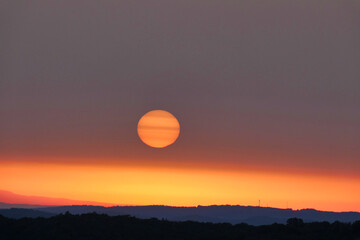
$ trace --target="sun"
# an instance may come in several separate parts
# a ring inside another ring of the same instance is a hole
[[[163,148],[168,146],[174,143],[177,139],[179,135],[180,131],[180,125],[178,120],[170,113],[166,111],[162,110],[153,110],[148,112],[142,116],[138,123],[137,130],[139,136],[142,141],[149,146],[156,148]]]

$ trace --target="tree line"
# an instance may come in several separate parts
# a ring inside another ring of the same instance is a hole
[[[296,218],[288,219],[287,224],[276,224],[260,226],[254,226],[246,224],[238,224],[234,225],[227,223],[204,223],[189,221],[181,222],[169,221],[165,219],[140,219],[126,215],[124,216],[110,216],[103,214],[94,213],[78,215],[73,215],[69,213],[65,213],[49,218],[32,218],[12,219],[4,217],[0,215],[0,240],[18,240],[32,239],[37,240],[48,239],[55,240],[59,239],[94,240],[110,239],[129,240],[196,240],[200,239],[213,240],[227,240],[225,239],[238,240],[281,240],[285,239],[298,240],[330,240],[334,239],[353,240],[360,239],[360,221],[349,223],[336,222],[332,223],[326,222],[322,222],[304,223],[302,219]]]

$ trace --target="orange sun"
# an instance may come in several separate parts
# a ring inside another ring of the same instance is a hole
[[[170,113],[166,111],[160,110],[154,110],[145,114],[138,122],[137,131],[140,138],[144,143],[152,147],[157,148],[163,148],[168,146],[175,142],[179,135],[180,131],[180,125],[177,119]]]

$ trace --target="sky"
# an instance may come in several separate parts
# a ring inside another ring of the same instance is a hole
[[[339,211],[360,210],[360,17],[360,3],[356,1],[305,1],[210,0],[68,1],[44,1],[1,1],[0,9],[0,189],[20,194],[134,205],[160,204],[182,206],[224,204],[257,205],[259,200],[272,207],[311,208]],[[156,109],[167,110],[178,119],[181,129],[179,139],[172,145],[162,149],[152,148],[142,143],[137,134],[137,123],[146,112]]]

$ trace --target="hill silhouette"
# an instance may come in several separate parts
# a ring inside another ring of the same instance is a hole
[[[331,223],[336,221],[345,222],[354,222],[360,219],[360,213],[354,212],[325,212],[312,209],[295,210],[289,209],[265,208],[261,207],[241,206],[232,206],[228,205],[220,206],[177,207],[161,206],[126,206],[108,207],[96,206],[80,205],[78,206],[70,206],[52,207],[36,208],[37,215],[47,217],[43,214],[50,214],[49,216],[60,214],[67,212],[74,214],[82,214],[95,212],[99,214],[106,214],[110,216],[128,215],[144,219],[154,218],[171,220],[172,221],[193,221],[219,223],[229,223],[234,224],[245,223],[253,225],[264,225],[276,223],[286,223],[287,219],[292,218],[300,218],[307,222],[313,222],[326,221]],[[20,218],[22,217],[20,208],[15,210],[9,209],[4,215],[11,218]],[[30,217],[28,211],[24,211],[23,217]],[[3,212],[0,209],[0,214]]]
[[[193,221],[219,223],[227,222],[232,224],[245,223],[253,225],[261,225],[277,223],[286,223],[287,219],[292,218],[300,218],[307,222],[324,221],[333,222],[337,221],[346,222],[353,222],[360,219],[360,213],[354,212],[327,212],[310,209],[297,210],[246,206],[218,205],[212,206],[182,207],[158,206],[124,206],[110,207],[88,206],[69,206],[42,208],[41,211],[57,214],[68,212],[75,214],[91,213],[92,212],[107,214],[111,216],[122,215],[129,215],[144,219],[151,218],[167,219],[174,221],[185,221],[189,220]]]
[[[55,198],[39,196],[32,196],[17,194],[9,191],[1,190],[0,191],[0,200],[2,203],[13,204],[37,205],[48,206],[54,206],[75,205],[91,205],[110,206],[114,206],[114,204],[108,203],[99,202],[91,201],[86,201],[76,200],[61,198]]]
[[[331,223],[327,222],[305,223],[300,219],[296,218],[288,219],[287,224],[277,224],[262,226],[252,226],[245,224],[240,224],[234,225],[227,223],[216,224],[212,223],[202,223],[190,221],[181,222],[153,219],[140,219],[128,216],[111,216],[93,213],[80,215],[74,215],[68,213],[48,218],[35,218],[11,219],[0,216],[0,239],[11,239],[15,240],[19,239],[40,240],[75,239],[79,240],[86,239],[94,239],[98,240],[107,239],[138,240],[136,239],[158,240],[162,239],[173,240],[187,239],[191,240],[200,239],[213,240],[217,239],[222,240],[233,239],[252,240],[256,239],[269,240],[293,239],[300,240],[329,240],[342,239],[347,240],[360,238],[360,221],[353,223],[354,224],[337,222]]]
[[[32,209],[10,208],[12,209],[0,209],[0,215],[4,216],[5,217],[18,219],[23,218],[34,218],[41,217],[46,218],[54,216],[55,214],[50,213]]]
[[[17,208],[28,209],[41,208],[48,207],[50,206],[43,205],[39,205],[23,204],[16,204],[6,203],[0,202],[0,209],[6,209]]]

